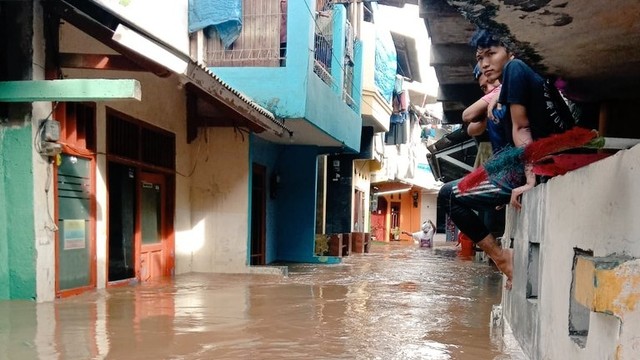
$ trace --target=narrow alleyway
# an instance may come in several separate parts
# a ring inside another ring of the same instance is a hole
[[[42,304],[12,301],[0,302],[0,358],[9,359],[372,359],[520,359],[496,336],[491,336],[489,319],[492,305],[500,303],[501,289],[500,275],[488,264],[458,259],[456,248],[441,241],[433,251],[406,244],[373,244],[369,254],[358,254],[345,258],[342,264],[329,266],[291,265],[289,278],[265,276],[192,274],[175,277],[174,281],[109,289]]]

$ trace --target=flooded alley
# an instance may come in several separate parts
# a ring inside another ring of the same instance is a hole
[[[340,265],[291,265],[288,276],[195,274],[181,275],[168,282],[112,288],[42,304],[19,301],[0,302],[0,355],[4,359],[354,359],[520,359],[499,337],[490,335],[490,316],[492,305],[499,304],[501,295],[501,276],[495,269],[487,264],[460,259],[455,246],[440,242],[435,249],[421,249],[412,245],[373,243],[370,253],[346,257]]]

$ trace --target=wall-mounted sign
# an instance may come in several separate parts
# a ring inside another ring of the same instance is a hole
[[[85,220],[63,220],[64,231],[63,232],[63,238],[64,250],[81,249],[86,248],[86,237]]]

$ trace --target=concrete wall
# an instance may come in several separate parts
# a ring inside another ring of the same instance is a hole
[[[532,359],[635,359],[640,345],[640,298],[640,251],[638,214],[640,193],[640,145],[566,175],[557,177],[525,194],[522,213],[508,212],[508,224],[505,234],[514,237],[514,288],[504,294],[503,303],[505,316],[524,351]],[[584,332],[570,337],[569,332],[577,327]],[[582,253],[580,265],[575,267],[576,255]]]
[[[201,144],[207,160],[196,167],[192,177],[192,186],[190,194],[191,209],[192,241],[199,241],[202,246],[194,247],[191,256],[193,262],[192,272],[247,272],[247,252],[249,237],[249,217],[248,213],[249,195],[249,135],[237,133],[231,128],[207,129],[208,142]]]

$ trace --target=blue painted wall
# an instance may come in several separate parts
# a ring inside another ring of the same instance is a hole
[[[315,124],[327,133],[340,141],[344,143],[344,151],[352,153],[357,153],[360,146],[360,135],[362,124],[362,119],[358,116],[352,116],[356,113],[340,100],[340,104],[345,106],[337,106],[326,100],[337,96],[323,81],[314,75],[308,79],[308,86],[306,94],[306,106],[305,119],[323,119],[323,124]],[[337,137],[335,134],[341,134]]]
[[[33,196],[32,151],[32,135],[30,126],[19,128],[8,128],[0,127],[0,300],[13,299],[35,299],[36,295],[35,248]]]
[[[314,255],[315,243],[316,190],[317,162],[318,148],[311,146],[291,146],[286,147],[279,157],[278,169],[281,179],[278,199],[277,216],[279,223],[277,231],[278,251],[277,260],[293,262],[309,262],[313,263],[322,262],[333,263],[340,262],[339,258],[331,257],[318,257]]]
[[[287,52],[286,67],[228,67],[212,68],[213,72],[223,80],[272,112],[279,118],[303,118],[345,145],[347,151],[358,152],[360,138],[360,129],[362,122],[358,105],[355,111],[347,106],[342,99],[342,89],[333,88],[324,83],[313,72],[313,50],[315,28],[314,15],[311,9],[315,9],[315,0],[288,1],[287,44]],[[362,57],[361,44],[356,43],[355,50],[354,87],[355,100],[359,103],[361,88]],[[344,34],[345,6],[335,5],[334,34]],[[342,46],[337,48],[336,59],[341,59],[344,54],[344,41],[338,41]],[[335,61],[332,72],[339,71],[334,76],[343,76],[340,72],[344,66]]]

